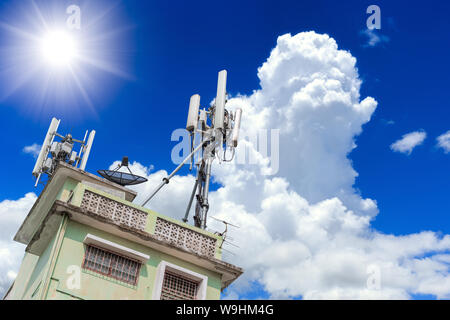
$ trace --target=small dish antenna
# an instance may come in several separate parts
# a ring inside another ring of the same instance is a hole
[[[38,184],[43,173],[52,176],[59,162],[65,162],[84,171],[87,163],[92,146],[95,137],[96,131],[92,130],[88,136],[89,131],[87,130],[83,140],[74,139],[71,134],[63,135],[57,133],[61,120],[53,118],[50,125],[43,143],[32,173],[36,180],[35,188]],[[75,143],[79,143],[81,145],[79,153],[73,150]],[[56,136],[62,140],[60,141],[55,141]]]
[[[209,209],[208,197],[212,163],[216,157],[221,162],[229,162],[233,160],[238,143],[242,112],[240,108],[233,112],[226,109],[227,97],[226,87],[227,83],[227,70],[221,70],[218,76],[217,93],[214,104],[206,110],[206,108],[200,109],[200,95],[196,94],[191,97],[190,102],[186,130],[190,133],[191,141],[191,152],[183,161],[169,176],[164,178],[163,180],[142,204],[143,207],[149,202],[164,185],[168,184],[171,178],[190,160],[192,169],[194,156],[200,151],[201,159],[197,164],[197,176],[183,221],[187,223],[189,213],[195,196],[196,202],[194,221],[196,227],[206,229],[207,213]],[[194,149],[196,133],[200,137],[200,142]],[[231,150],[231,157],[226,157],[227,150]]]
[[[103,177],[108,180],[116,183],[122,186],[135,185],[143,183],[147,181],[147,179],[138,175],[134,175],[131,171],[129,167],[129,162],[128,157],[123,157],[122,161],[115,170],[98,170],[97,172]],[[129,173],[118,171],[123,167],[127,168]]]

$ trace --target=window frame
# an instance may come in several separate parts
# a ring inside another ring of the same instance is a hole
[[[123,283],[134,286],[137,286],[141,269],[143,264],[140,260],[134,259],[122,254],[118,254],[118,253],[93,244],[85,244],[85,251],[83,261],[81,265],[83,270],[88,270],[95,273],[100,274],[106,277],[111,278]],[[113,274],[113,268],[112,261],[114,256],[133,262],[137,265],[136,272],[134,273],[135,281],[129,281],[125,279],[118,277]],[[87,266],[87,260],[88,254],[90,247],[107,253],[111,255],[110,262],[108,268],[108,272],[103,272],[102,270],[104,266],[102,265],[100,269],[97,269]]]
[[[198,283],[198,287],[196,296],[196,300],[206,300],[208,277],[177,265],[170,263],[166,261],[161,261],[158,266],[155,279],[155,283],[152,296],[153,300],[160,300],[163,286],[164,276],[167,269],[169,272],[187,279]]]

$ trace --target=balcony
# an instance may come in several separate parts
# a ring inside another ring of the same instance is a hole
[[[194,253],[203,256],[214,258],[216,255],[217,243],[220,237],[212,234],[208,236],[208,232],[195,228],[172,219],[155,213],[145,208],[137,206],[131,203],[94,189],[94,188],[82,185],[75,193],[73,204],[79,203],[80,208],[90,213],[107,219],[118,225],[124,225],[132,229],[151,234],[158,239],[169,243],[172,245]]]
[[[120,225],[125,225],[131,228],[143,231],[145,230],[147,219],[147,213],[108,198],[85,189],[80,207],[90,212],[111,220]]]

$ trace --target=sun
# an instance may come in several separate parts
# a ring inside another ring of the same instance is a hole
[[[94,1],[84,1],[80,11],[86,12],[79,24],[71,24],[66,1],[50,0],[40,6],[34,1],[19,1],[4,13],[1,9],[0,20],[0,101],[10,98],[20,99],[24,108],[36,110],[36,114],[41,115],[43,110],[50,112],[61,112],[62,110],[73,113],[72,107],[95,113],[98,102],[110,97],[108,86],[118,84],[112,77],[134,81],[134,77],[128,73],[128,66],[132,65],[129,33],[132,29],[122,18],[122,4],[117,1],[104,0]],[[25,95],[14,95],[23,90],[27,90]]]
[[[42,39],[40,45],[40,49],[43,60],[46,63],[50,66],[55,68],[68,67],[74,62],[78,55],[78,49],[77,44],[74,38],[69,33],[59,30],[48,32]]]

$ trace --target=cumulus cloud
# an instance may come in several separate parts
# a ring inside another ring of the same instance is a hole
[[[151,209],[157,212],[163,213],[168,216],[181,220],[184,216],[183,206],[184,205],[184,211],[190,198],[190,192],[196,179],[192,175],[184,176],[175,175],[171,180],[169,184],[164,186],[164,190],[156,194],[151,203]],[[139,192],[134,202],[140,205],[154,190],[161,182],[163,178],[167,177],[169,173],[165,170],[161,170],[151,173],[154,167],[150,164],[148,168],[138,162],[134,162],[129,166],[134,174],[146,177],[148,178],[148,182],[140,185],[129,187]],[[110,167],[111,170],[116,169],[121,162],[116,160]],[[121,168],[120,171],[126,171],[126,168]]]
[[[243,138],[265,129],[279,129],[280,168],[276,175],[267,175],[270,159],[261,153],[256,142],[244,139],[240,143],[236,154],[254,155],[256,160],[253,164],[237,162],[215,164],[213,168],[213,180],[221,186],[210,194],[210,215],[239,225],[240,229],[230,229],[231,241],[240,247],[224,246],[236,255],[224,253],[225,259],[244,268],[246,272],[229,288],[227,298],[244,297],[256,287],[264,289],[271,298],[340,299],[408,299],[414,294],[430,294],[440,298],[450,298],[450,236],[428,231],[405,235],[388,235],[373,229],[371,223],[378,213],[376,201],[362,196],[353,186],[357,175],[347,155],[356,147],[355,139],[362,131],[363,125],[370,120],[377,106],[375,98],[360,98],[360,81],[356,66],[356,60],[349,52],[339,49],[335,40],[327,35],[305,32],[293,36],[289,34],[280,36],[269,57],[257,71],[261,86],[250,95],[241,95],[229,100],[228,108],[242,107],[244,111],[242,122]],[[179,219],[183,217],[194,182],[193,175],[175,177],[148,205],[151,209]],[[130,167],[134,173],[148,177],[149,182],[133,187],[140,194],[135,202],[140,203],[167,174],[164,170],[153,172],[150,166],[134,162]],[[223,224],[209,218],[208,228],[223,231]]]
[[[445,133],[437,137],[438,147],[439,147],[443,149],[445,153],[449,153],[450,151],[450,130]]]
[[[390,37],[381,34],[375,29],[366,29],[362,31],[361,30],[361,35],[365,36],[367,38],[367,42],[364,45],[364,47],[374,47],[390,41]]]
[[[393,151],[407,154],[411,154],[414,148],[422,144],[426,138],[426,136],[427,136],[425,131],[416,131],[403,135],[402,138],[392,144],[391,145],[390,147]]]
[[[258,147],[253,141],[241,140],[236,154],[260,154],[255,164],[225,163],[213,167],[214,181],[222,186],[210,194],[210,216],[215,216],[238,225],[239,229],[230,229],[231,241],[240,247],[224,246],[236,255],[224,254],[225,258],[245,269],[245,273],[229,290],[230,297],[243,297],[256,286],[261,287],[273,298],[285,298],[302,297],[308,299],[339,298],[356,299],[365,298],[406,299],[415,294],[432,294],[439,298],[450,298],[449,265],[450,236],[428,231],[400,236],[384,234],[372,228],[371,223],[378,213],[376,201],[361,196],[353,187],[357,174],[347,156],[356,147],[355,138],[370,119],[377,106],[375,98],[360,98],[360,81],[356,67],[356,60],[349,52],[339,49],[333,38],[311,32],[294,35],[287,34],[279,37],[269,57],[258,70],[261,88],[246,96],[238,96],[228,102],[228,108],[242,107],[244,111],[242,127],[244,137],[264,129],[279,129],[280,170],[273,177],[265,174],[270,163],[260,153]],[[178,218],[183,216],[194,179],[191,175],[172,183],[149,203],[149,207]],[[149,175],[141,164],[133,163],[132,169],[148,176],[152,181],[148,184],[134,187],[139,192],[148,193],[166,173],[162,170]],[[213,230],[223,230],[223,225],[211,218],[207,225]],[[374,276],[380,285],[375,288],[368,283]]]
[[[35,143],[29,146],[26,146],[23,148],[23,152],[32,155],[35,159],[37,158],[39,154],[41,149],[41,145]]]
[[[37,198],[34,193],[28,193],[23,198],[16,200],[3,200],[0,204],[0,224],[2,231],[0,234],[0,297],[3,297],[7,290],[14,280],[20,265],[21,260],[24,254],[24,246],[12,240],[15,234]]]

